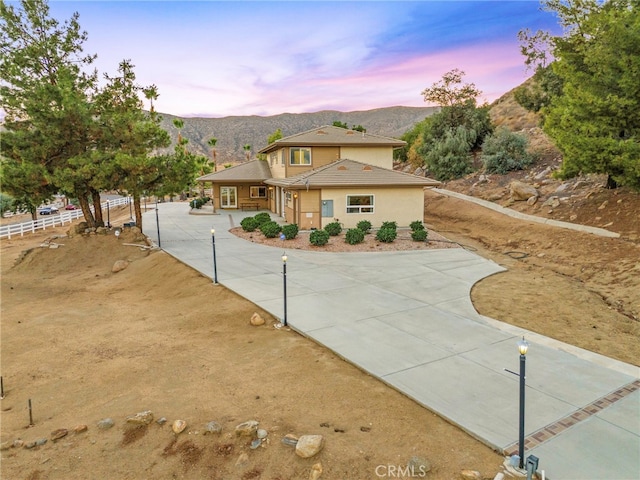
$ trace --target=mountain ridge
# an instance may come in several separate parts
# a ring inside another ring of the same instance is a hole
[[[217,138],[217,160],[219,164],[240,162],[246,159],[243,146],[247,144],[251,145],[251,157],[255,158],[256,152],[267,145],[267,138],[279,128],[284,137],[315,128],[331,124],[335,121],[344,122],[350,126],[361,125],[371,133],[397,138],[410,129],[418,122],[437,111],[437,107],[416,107],[394,106],[374,109],[345,112],[334,110],[325,110],[308,113],[284,113],[268,116],[230,116],[217,118],[207,117],[180,117],[169,114],[159,113],[162,118],[161,124],[170,134],[173,145],[177,141],[178,131],[173,124],[174,119],[180,119],[185,123],[180,135],[189,140],[187,148],[193,153],[211,157],[211,148],[207,143],[210,138]]]

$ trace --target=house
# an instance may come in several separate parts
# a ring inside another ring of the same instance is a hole
[[[407,226],[413,221],[422,219],[424,215],[424,187],[439,185],[438,181],[393,170],[393,150],[406,145],[402,140],[331,126],[324,126],[277,140],[258,152],[267,159],[252,161],[198,178],[198,182],[211,183],[215,205],[219,208],[268,209],[281,216],[289,223],[297,223],[301,229],[323,228],[326,224],[337,220],[347,228],[354,228],[360,220],[369,220],[375,228],[385,221],[396,221],[399,226]]]

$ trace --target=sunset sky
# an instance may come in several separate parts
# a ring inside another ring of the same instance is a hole
[[[192,1],[50,1],[51,16],[61,21],[69,18],[74,11],[80,12],[80,25],[90,35],[84,51],[98,54],[97,69],[102,73],[114,74],[121,59],[131,59],[140,85],[157,84],[160,95],[155,108],[160,112],[181,116],[273,115],[286,112],[299,113],[333,109],[343,111],[364,110],[392,106],[427,106],[420,92],[441,79],[443,74],[455,68],[466,71],[465,81],[476,85],[483,93],[479,100],[491,102],[532,74],[525,70],[516,33],[521,29],[558,31],[557,20],[551,13],[542,11],[538,1],[338,1]]]

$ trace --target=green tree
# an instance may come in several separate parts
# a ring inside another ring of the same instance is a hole
[[[95,100],[100,119],[100,133],[92,158],[101,166],[99,174],[93,176],[96,186],[116,189],[133,197],[136,220],[136,225],[142,228],[141,196],[149,192],[156,193],[164,189],[168,179],[177,174],[172,169],[180,170],[179,162],[170,162],[163,156],[156,155],[157,150],[170,145],[169,133],[160,127],[160,117],[154,112],[145,113],[140,94],[149,90],[137,85],[133,66],[129,60],[123,60],[118,67],[118,75],[112,77],[105,75],[107,83],[97,96]],[[183,149],[182,143],[175,146],[178,149]]]
[[[243,147],[244,152],[245,150],[245,156],[247,161],[249,161],[251,157],[251,146],[250,144],[246,144]]]
[[[473,170],[473,155],[480,147],[485,137],[494,130],[490,119],[488,105],[477,106],[476,98],[481,92],[472,84],[463,84],[464,72],[455,69],[443,75],[443,79],[421,92],[426,102],[437,103],[441,109],[426,119],[423,125],[418,125],[412,134],[420,134],[408,151],[414,150],[417,160],[421,158],[430,174],[439,180],[447,180],[457,178],[466,174]]]
[[[211,147],[212,155],[212,169],[214,172],[217,170],[216,165],[217,150],[216,149],[217,142],[217,138],[213,137],[207,141],[207,144]]]
[[[571,177],[581,173],[603,173],[609,176],[609,186],[624,184],[640,190],[640,81],[640,4],[633,0],[611,0],[604,2],[593,0],[567,1],[549,0],[544,2],[546,9],[556,12],[565,31],[564,36],[554,38],[553,51],[556,60],[551,66],[563,83],[562,95],[553,98],[550,106],[544,109],[544,129],[553,139],[563,154],[563,163],[560,173],[561,177]]]
[[[334,121],[332,122],[332,126],[333,126],[341,128],[348,129],[348,124],[344,122],[338,121]]]
[[[19,10],[1,0],[0,5],[0,104],[6,115],[3,134],[0,138],[3,189],[10,193],[35,216],[36,207],[60,190],[77,197],[88,222],[95,225],[94,217],[89,208],[89,198],[96,204],[96,196],[86,182],[76,177],[77,182],[68,182],[63,188],[55,183],[54,172],[62,168],[68,168],[71,159],[87,152],[91,147],[95,116],[90,103],[91,92],[95,89],[97,73],[85,74],[82,68],[89,68],[96,55],[84,55],[82,46],[87,39],[87,33],[80,30],[77,12],[62,25],[56,20],[49,17],[49,7],[44,0],[22,0]]]
[[[280,128],[277,129],[277,130],[270,135],[269,135],[267,140],[269,145],[270,144],[271,144],[278,140],[283,138],[283,134]]]

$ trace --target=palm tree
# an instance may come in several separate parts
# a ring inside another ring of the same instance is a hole
[[[251,145],[249,144],[245,144],[243,147],[243,148],[245,152],[246,160],[249,161],[251,156]]]
[[[207,143],[212,149],[213,166],[213,170],[214,172],[217,170],[216,163],[217,152],[216,149],[217,140],[214,136],[207,141]]]
[[[153,102],[155,100],[159,97],[158,88],[156,85],[151,85],[151,86],[144,88],[143,91],[145,98],[149,100],[150,102],[150,113],[153,115],[155,112],[155,110]]]

